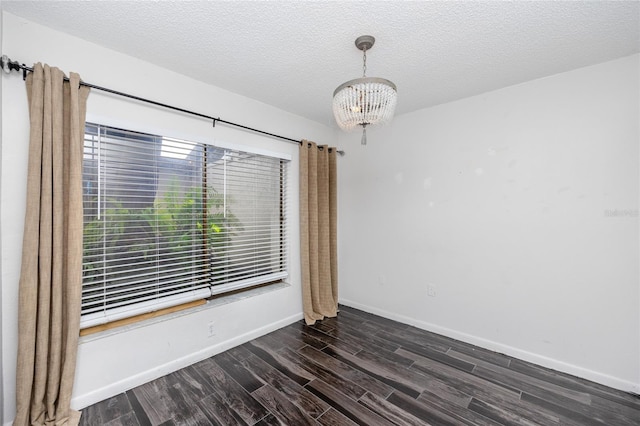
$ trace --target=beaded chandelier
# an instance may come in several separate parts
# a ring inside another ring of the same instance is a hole
[[[366,52],[374,45],[375,37],[366,35],[357,38],[355,44],[358,49],[363,51],[363,77],[348,81],[342,84],[334,91],[333,100],[333,112],[338,125],[344,130],[350,130],[362,125],[363,131],[361,143],[367,145],[366,129],[368,125],[388,123],[393,117],[397,102],[397,90],[395,84],[386,79],[374,77],[366,77]]]

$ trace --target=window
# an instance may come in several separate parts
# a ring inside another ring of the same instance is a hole
[[[227,292],[287,278],[286,177],[288,160],[285,156],[257,154],[91,124],[87,124],[85,132],[83,174],[84,196],[84,231],[82,321],[83,328]]]

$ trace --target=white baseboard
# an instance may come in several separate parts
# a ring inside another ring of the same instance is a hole
[[[432,332],[471,344],[545,367],[599,383],[606,386],[635,394],[640,394],[640,383],[636,383],[554,359],[541,355],[461,332],[374,307],[362,304],[349,300],[341,299],[340,304],[351,307]]]
[[[205,348],[199,351],[177,359],[163,365],[153,367],[153,368],[96,390],[80,395],[74,395],[71,401],[71,406],[75,409],[81,410],[81,409],[114,396],[138,386],[198,362],[281,328],[300,320],[303,318],[303,314],[300,313],[272,323],[225,341]],[[5,424],[10,426],[10,422]]]

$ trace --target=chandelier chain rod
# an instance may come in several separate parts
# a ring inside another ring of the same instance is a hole
[[[366,77],[367,63],[366,64],[367,60],[366,51],[367,53],[366,45],[363,49],[363,77]]]

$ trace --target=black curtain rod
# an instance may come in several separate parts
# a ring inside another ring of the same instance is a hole
[[[96,85],[82,81],[80,81],[80,85],[112,94],[132,99],[164,108],[212,120],[214,128],[217,122],[240,128],[257,133],[277,138],[302,145],[303,141],[290,138],[239,124],[204,114],[181,108],[133,95]],[[1,67],[5,72],[18,71],[22,70],[23,74],[23,79],[26,79],[27,72],[33,72],[33,68],[27,66],[12,60],[5,55],[1,55],[0,62]],[[339,150],[335,151],[340,155],[344,155],[344,151]],[[68,77],[64,76],[64,80],[69,81]]]

